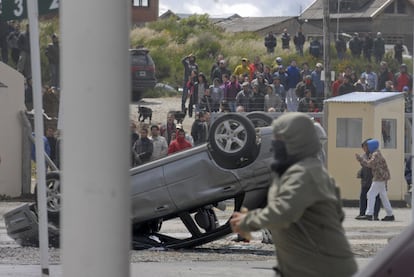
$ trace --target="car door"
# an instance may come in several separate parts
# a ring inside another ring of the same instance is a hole
[[[240,193],[241,189],[240,183],[234,174],[229,170],[224,170],[216,165],[211,159],[206,147],[199,147],[200,151],[193,149],[189,151],[189,155],[184,154],[180,159],[179,163],[165,165],[164,172],[169,191],[173,202],[179,210],[185,210],[228,198]]]
[[[149,165],[144,165],[142,169],[131,176],[131,193],[132,197],[131,201],[132,209],[132,217],[134,222],[141,222],[149,219],[162,217],[175,211],[176,208],[172,201],[166,186],[163,170],[163,166],[153,166]],[[157,165],[156,163],[152,165]]]

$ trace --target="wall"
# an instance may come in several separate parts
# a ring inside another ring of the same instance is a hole
[[[0,195],[4,195],[13,197],[20,196],[22,191],[22,130],[19,112],[25,109],[24,102],[24,77],[19,73],[0,61],[0,81],[8,87],[0,87],[0,154],[1,158],[0,171]]]
[[[404,43],[412,54],[413,50],[413,36],[414,14],[414,8],[411,4],[407,6],[406,14],[388,14],[382,13],[372,19],[358,18],[339,19],[339,33],[344,32],[352,35],[355,32],[363,33],[368,32],[372,32],[374,38],[378,31],[382,32],[384,39],[389,40],[400,37],[404,39]],[[303,24],[304,32],[309,35],[322,35],[322,20],[310,20]],[[332,34],[336,34],[337,19],[332,19],[330,23],[330,31]]]
[[[158,19],[159,7],[159,1],[157,0],[149,0],[149,7],[131,7],[131,19],[132,25],[142,25],[147,22],[155,21]]]
[[[396,100],[380,104],[375,107],[375,115],[374,113],[375,123],[376,137],[380,138],[381,122],[382,119],[397,119],[397,149],[383,148],[383,143],[380,139],[380,148],[382,153],[386,159],[388,164],[391,176],[391,179],[388,184],[388,195],[391,200],[397,200],[404,199],[403,196],[407,189],[407,185],[404,176],[404,112],[404,105],[403,98],[399,98],[400,101]]]

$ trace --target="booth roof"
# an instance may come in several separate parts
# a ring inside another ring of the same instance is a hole
[[[404,93],[398,92],[354,92],[346,94],[339,96],[330,98],[324,101],[325,102],[342,103],[366,103],[385,102],[400,98],[404,98]]]

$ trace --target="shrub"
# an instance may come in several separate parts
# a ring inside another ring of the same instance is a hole
[[[303,57],[297,55],[292,41],[290,51],[282,51],[280,39],[273,55],[267,54],[264,44],[264,38],[252,32],[229,33],[222,30],[211,22],[208,15],[194,15],[187,18],[179,20],[173,17],[152,22],[143,27],[132,29],[130,33],[131,47],[142,45],[148,48],[155,62],[157,71],[157,77],[160,82],[167,83],[175,87],[181,87],[183,80],[183,67],[180,60],[190,53],[195,53],[200,70],[209,76],[211,67],[219,53],[223,54],[228,63],[228,67],[232,72],[236,65],[240,64],[240,58],[245,57],[252,61],[255,56],[259,56],[264,64],[272,66],[275,62],[275,58],[279,56],[283,58],[283,63],[286,67],[294,58],[299,65],[306,61],[312,69],[318,61],[323,63],[323,57],[316,59],[308,54],[309,42],[305,42]],[[49,80],[48,64],[44,52],[45,48],[50,41],[50,34],[57,33],[59,29],[57,17],[50,19],[42,19],[40,25],[40,40],[42,75],[43,84],[47,84]],[[352,59],[348,49],[347,58],[341,61],[336,58],[336,53],[332,40],[331,51],[331,69],[337,72],[343,72],[346,66],[350,66],[359,74],[365,70],[367,61],[363,59]],[[386,53],[384,60],[388,62],[390,69],[394,72],[398,71],[399,65],[394,59],[391,53]],[[405,60],[410,72],[412,71],[412,60]],[[379,65],[372,61],[373,70],[378,71]],[[23,21],[20,26],[25,26]]]

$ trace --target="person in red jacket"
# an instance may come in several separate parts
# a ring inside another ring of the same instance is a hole
[[[176,139],[172,141],[171,142],[168,149],[168,155],[170,155],[192,147],[191,143],[187,140],[185,138],[185,131],[182,129],[177,129],[176,135]]]
[[[400,66],[400,70],[399,72],[395,74],[395,78],[394,82],[395,86],[395,91],[402,92],[404,87],[404,86],[408,86],[411,90],[412,86],[412,76],[408,73],[407,66],[406,64],[401,64]]]

